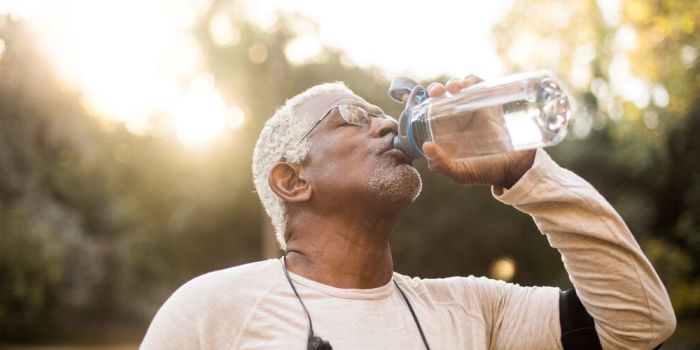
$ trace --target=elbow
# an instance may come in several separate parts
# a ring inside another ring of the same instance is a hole
[[[669,295],[663,286],[655,293],[648,293],[651,295],[656,296],[649,299],[649,305],[648,312],[650,324],[649,345],[650,349],[656,348],[660,344],[664,342],[672,336],[676,329],[677,323],[676,316]]]
[[[663,293],[658,293],[664,296],[654,304],[656,306],[651,308],[651,320],[653,324],[654,338],[652,342],[657,344],[655,346],[665,341],[672,336],[675,331],[677,323],[676,316],[668,294],[664,290]]]
[[[638,319],[639,323],[634,327],[634,322],[628,323],[626,327],[610,333],[598,333],[604,349],[616,349],[620,348],[631,349],[654,349],[671,337],[676,328],[676,318],[672,308],[660,308],[654,313],[645,317],[648,322],[643,322],[642,319]]]
[[[639,340],[643,339],[646,344],[643,348],[651,349],[655,349],[671,337],[675,331],[677,322],[675,314],[669,302],[669,306],[660,310],[654,315],[652,315],[651,322],[651,326],[647,335],[643,337]]]
[[[675,314],[670,304],[665,311],[654,320],[655,325],[654,330],[655,338],[651,340],[656,346],[661,343],[665,341],[672,336],[675,331],[677,323]]]

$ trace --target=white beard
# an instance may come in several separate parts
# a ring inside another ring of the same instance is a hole
[[[408,165],[399,165],[401,166],[389,168],[378,166],[372,171],[367,184],[370,193],[376,193],[378,198],[392,202],[396,202],[408,200],[413,201],[417,198],[421,191],[422,187],[422,179],[416,169]]]

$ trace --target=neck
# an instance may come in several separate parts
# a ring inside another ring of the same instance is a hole
[[[360,215],[354,215],[346,210],[340,215],[330,215],[326,213],[319,215],[308,214],[304,215],[290,215],[289,226],[291,233],[286,252],[287,266],[290,271],[318,282],[335,287],[360,289],[375,288],[386,284],[391,280],[393,272],[393,261],[389,244],[389,237],[403,210],[393,213],[364,212]]]

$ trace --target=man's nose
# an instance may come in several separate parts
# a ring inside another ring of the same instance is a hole
[[[373,137],[383,138],[388,134],[396,135],[398,132],[398,122],[391,118],[373,118],[371,124],[371,128],[372,128],[371,132]]]

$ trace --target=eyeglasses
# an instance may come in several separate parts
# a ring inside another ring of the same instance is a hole
[[[337,105],[332,107],[318,119],[306,133],[300,138],[298,142],[303,141],[327,116],[331,115],[333,110],[337,109],[340,115],[345,122],[352,125],[361,126],[370,126],[371,118],[390,119],[392,118],[384,114],[378,114],[370,113],[358,106],[354,105]]]

